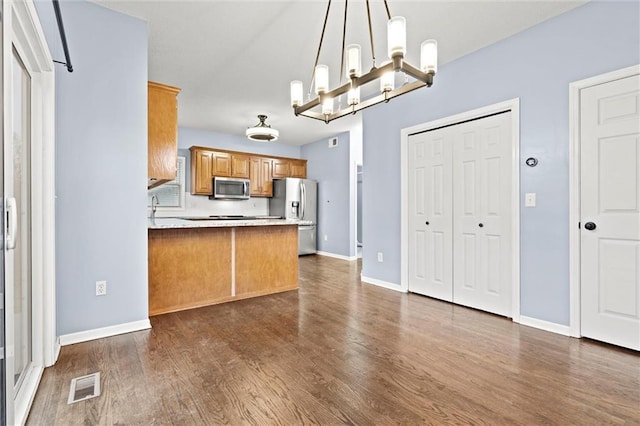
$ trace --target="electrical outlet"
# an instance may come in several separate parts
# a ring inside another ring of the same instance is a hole
[[[382,252],[378,252],[377,255],[377,261],[379,262],[383,262],[383,254]]]
[[[107,281],[96,281],[96,296],[106,295],[107,293]]]
[[[536,205],[536,193],[526,193],[525,196],[525,206],[528,207],[535,207]]]
[[[327,241],[328,239],[328,237],[325,233],[324,237],[324,241]]]

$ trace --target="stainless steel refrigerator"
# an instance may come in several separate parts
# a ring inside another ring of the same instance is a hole
[[[316,243],[317,239],[316,235],[317,217],[317,182],[313,180],[294,178],[286,178],[273,180],[273,195],[269,202],[269,214],[280,216],[286,219],[295,219],[307,222],[299,226],[299,238],[298,251],[299,255],[316,253],[317,247]]]

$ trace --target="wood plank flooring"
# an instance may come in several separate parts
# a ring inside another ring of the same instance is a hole
[[[113,424],[208,424],[286,424],[533,424],[640,424],[640,354],[587,340],[574,339],[515,324],[508,319],[412,294],[404,294],[360,283],[358,264],[319,256],[300,257],[300,290],[152,317],[153,329],[64,347],[56,366],[46,369],[27,423],[32,425]],[[71,378],[99,371],[102,375],[102,396],[68,406],[66,402]]]

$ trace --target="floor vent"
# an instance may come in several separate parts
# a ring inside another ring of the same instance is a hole
[[[100,373],[98,372],[92,374],[72,379],[71,382],[68,400],[68,404],[70,404],[96,397],[100,395]]]

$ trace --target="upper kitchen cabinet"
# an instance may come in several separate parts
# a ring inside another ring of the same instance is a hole
[[[191,194],[212,195],[212,152],[207,150],[192,147],[190,148],[191,156]]]
[[[292,159],[290,162],[290,177],[307,179],[307,160]]]
[[[233,177],[250,179],[250,158],[248,155],[236,154],[232,154],[231,161],[231,174]]]
[[[273,161],[269,158],[258,156],[252,156],[250,159],[250,195],[260,197],[272,197],[272,192],[273,166]]]
[[[148,81],[148,187],[151,188],[175,179],[177,171],[177,129],[178,111],[177,96],[181,89],[175,87]]]
[[[208,177],[210,178],[214,176],[223,177],[232,177],[232,157],[230,153],[213,151],[211,153],[211,175]]]
[[[277,179],[282,178],[291,177],[290,170],[290,159],[274,158],[273,161],[273,178]]]
[[[306,178],[307,160],[279,157],[270,157],[258,154],[221,150],[206,147],[190,146],[191,156],[191,193],[195,195],[212,195],[212,178],[217,176],[250,179],[251,196],[264,197],[272,197],[272,180],[289,177]]]

